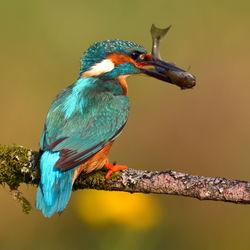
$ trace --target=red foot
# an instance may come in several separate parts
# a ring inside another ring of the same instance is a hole
[[[105,174],[105,179],[108,180],[110,178],[111,174],[117,171],[128,169],[128,166],[122,165],[113,165],[109,163],[105,163],[104,166],[105,167],[109,170],[108,171],[106,175]]]

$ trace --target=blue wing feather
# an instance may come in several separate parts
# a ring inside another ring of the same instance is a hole
[[[127,120],[129,108],[128,98],[122,95],[122,89],[118,83],[114,81],[105,83],[93,78],[84,78],[79,80],[74,84],[62,91],[52,104],[48,112],[43,133],[40,142],[40,147],[43,152],[40,160],[41,178],[37,194],[36,207],[41,210],[45,216],[50,217],[53,213],[63,211],[67,204],[72,191],[72,181],[74,172],[79,166],[79,164],[85,161],[100,150],[111,141],[112,141],[119,135]]]
[[[75,167],[93,155],[114,139],[119,135],[127,120],[129,108],[128,98],[121,95],[116,95],[106,87],[112,88],[112,84],[107,84],[104,86],[98,86],[104,84],[89,78],[85,78],[79,80],[75,86],[65,91],[56,99],[48,113],[44,133],[41,139],[41,149],[48,148],[54,152],[60,152],[60,158],[56,165],[56,167],[66,170]],[[117,88],[117,83],[113,83],[113,87]],[[91,84],[88,82],[92,80]]]

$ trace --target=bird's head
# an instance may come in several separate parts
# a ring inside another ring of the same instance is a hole
[[[176,84],[169,76],[166,72],[186,72],[183,70],[178,68],[172,64],[163,61],[159,59],[153,59],[152,55],[143,47],[135,43],[121,40],[106,40],[106,41],[94,43],[84,54],[82,58],[81,64],[80,77],[90,77],[113,78],[113,79],[117,78],[131,75],[136,74],[144,74],[158,79],[167,82],[171,83]]]

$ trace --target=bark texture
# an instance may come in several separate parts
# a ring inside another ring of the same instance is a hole
[[[209,200],[222,201],[245,204],[250,204],[250,182],[238,180],[233,180],[217,177],[216,178],[191,175],[170,170],[162,171],[153,171],[130,169],[114,173],[107,182],[104,178],[106,171],[98,171],[87,175],[81,174],[74,184],[74,190],[87,188],[90,189],[117,191],[148,193],[163,194],[167,194],[185,196],[196,198],[202,200]],[[7,184],[10,188],[12,196],[21,203],[25,212],[31,208],[28,202],[17,189],[21,183],[37,185],[40,177],[39,170],[32,165],[39,152],[27,149],[21,146],[0,146],[0,184]]]

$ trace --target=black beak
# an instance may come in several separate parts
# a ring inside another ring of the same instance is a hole
[[[145,61],[146,66],[154,66],[154,70],[143,68],[142,69],[143,73],[150,76],[158,79],[178,86],[182,89],[185,89],[194,87],[196,83],[196,79],[195,76],[188,72],[177,67],[170,63],[166,62],[165,62],[159,59],[153,59],[149,61]]]

